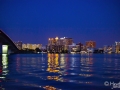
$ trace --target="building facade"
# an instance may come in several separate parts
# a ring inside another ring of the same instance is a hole
[[[86,47],[89,48],[95,48],[96,46],[96,42],[94,41],[86,41]]]
[[[116,46],[114,45],[105,45],[103,49],[104,51],[104,53],[115,53],[116,51]]]
[[[72,45],[73,41],[73,39],[71,38],[67,38],[65,37],[61,38],[55,37],[57,38],[49,38],[48,41],[48,45],[46,47],[48,52],[62,52],[64,50],[69,50],[69,45]]]
[[[43,44],[22,44],[22,48],[23,50],[28,49],[35,50],[37,48],[41,49],[42,45]]]
[[[103,47],[104,53],[107,53],[108,46],[106,45],[104,45],[104,49]]]
[[[120,53],[120,42],[115,42],[115,50],[116,48],[115,52],[117,53]]]

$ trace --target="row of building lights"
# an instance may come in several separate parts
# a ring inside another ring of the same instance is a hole
[[[86,45],[80,44],[82,43],[78,44],[74,44],[73,41],[73,39],[71,38],[65,38],[67,37],[60,38],[57,37],[53,38],[48,38],[48,46],[47,44],[45,49],[48,51],[52,51],[51,50],[55,52],[60,50],[68,50],[72,49],[74,51],[78,51],[76,50],[81,51],[88,51],[92,52],[96,47],[96,42],[94,41],[88,41],[87,40]],[[42,44],[39,44],[37,47],[37,44],[29,44],[30,45],[27,44],[22,44],[22,42],[20,41],[16,43],[17,47],[22,48],[20,49],[31,48],[28,46],[31,45],[33,47],[35,48],[33,49],[37,48],[41,49],[42,48]],[[115,42],[115,43],[116,49],[115,47],[117,54],[119,52],[120,46],[120,42]],[[106,50],[108,51],[112,50],[114,48],[112,47],[109,48],[108,47],[104,47],[103,50],[104,50],[106,49],[104,48],[108,48]]]

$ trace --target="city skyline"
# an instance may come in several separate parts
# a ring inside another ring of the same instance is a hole
[[[59,38],[59,37],[52,38],[48,38],[48,44],[46,46],[42,46],[42,44],[33,44],[28,43],[26,44],[21,42],[23,41],[13,42],[10,37],[1,30],[0,29],[0,33],[1,43],[0,43],[2,48],[1,48],[0,52],[1,52],[5,53],[2,51],[6,50],[6,51],[8,50],[7,48],[9,45],[9,48],[17,53],[19,52],[20,54],[20,52],[23,53],[38,53],[42,52],[47,53],[90,53],[88,52],[93,53],[110,53],[108,54],[115,53],[120,53],[120,42],[115,42],[114,44],[110,45],[105,45],[101,48],[96,47],[96,42],[94,41],[86,41],[86,44],[78,43],[74,43],[72,38],[66,37]],[[10,54],[10,50],[9,50],[9,52]],[[5,44],[5,49],[4,47]]]
[[[120,35],[119,37],[120,29],[120,1],[118,0],[90,0],[92,1],[87,0],[83,1],[79,0],[71,1],[73,0],[65,0],[57,1],[59,0],[51,1],[41,1],[37,0],[35,1],[29,0],[29,3],[27,0],[25,1],[19,1],[17,0],[9,1],[5,0],[7,1],[0,1],[0,14],[1,12],[0,16],[0,29],[2,30],[10,36],[13,41],[22,41],[25,43],[41,43],[45,46],[49,37],[57,37],[55,36],[62,37],[71,37],[73,38],[75,43],[79,43],[80,42],[84,44],[86,40],[87,41],[91,40],[96,41],[97,45],[97,47],[103,47],[103,45],[110,45],[114,43],[115,41],[119,41]]]
[[[60,37],[56,36],[56,37],[49,38],[45,41],[49,41],[49,39],[53,39],[60,38],[58,39],[64,38],[68,38],[73,39],[73,44],[77,44],[80,43],[86,46],[86,42],[92,41],[97,43],[97,42],[92,40],[88,40],[83,42],[74,42],[75,40],[73,38],[69,37]],[[21,40],[16,40],[18,41],[14,41],[14,43],[18,42],[22,42],[24,44],[38,44],[38,43],[42,45],[43,46],[49,45],[48,44],[48,42],[45,44],[39,42],[37,43],[25,42],[24,42]],[[108,45],[109,44],[101,45],[102,46],[98,47],[100,45],[96,44],[95,47],[98,48],[103,48],[105,46],[117,45],[115,44],[119,42],[120,41],[114,41],[114,42]],[[12,39],[12,38],[11,37],[11,39]]]
[[[25,45],[30,44],[36,45],[39,44],[43,46],[43,47],[47,45],[48,45],[52,44],[50,45],[67,45],[67,42],[68,44],[69,43],[68,45],[78,45],[81,44],[88,47],[97,48],[104,48],[104,46],[109,46],[107,47],[111,46],[116,45],[119,43],[120,43],[119,41],[116,41],[108,45],[103,45],[100,47],[97,46],[97,42],[92,40],[86,41],[83,42],[85,43],[78,42],[74,42],[74,39],[70,37],[50,37],[49,39],[48,37],[47,44],[43,45],[43,43],[33,43],[27,42],[27,43],[20,41],[14,41],[15,44],[21,43],[22,44],[27,44]],[[70,40],[72,41],[68,42],[67,41],[66,44],[65,43],[65,42],[61,41],[63,42],[60,41],[63,40],[65,39],[72,39]],[[57,42],[55,41],[54,43],[54,39],[55,40],[58,39],[56,40],[60,42],[55,43]]]

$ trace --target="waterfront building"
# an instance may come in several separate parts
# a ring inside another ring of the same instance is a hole
[[[105,44],[103,49],[105,54],[106,52],[107,54],[107,50],[108,46],[106,45]]]
[[[115,53],[115,45],[112,45],[112,53]]]
[[[69,45],[72,45],[73,41],[73,39],[71,38],[64,37],[62,38],[55,37],[57,38],[49,38],[48,41],[48,45],[46,47],[48,52],[62,52],[64,50],[69,50]]]
[[[59,45],[59,38],[57,37],[55,38],[49,38],[48,43],[48,45]]]
[[[73,39],[72,38],[68,38],[64,37],[63,41],[64,39],[64,45],[72,45],[73,43]]]
[[[72,45],[73,41],[73,39],[71,38],[64,37],[62,38],[55,37],[57,38],[49,38],[48,41],[48,45]]]
[[[86,47],[89,48],[95,48],[96,46],[96,42],[94,41],[86,41]]]
[[[75,44],[78,45],[79,51],[81,51],[83,47],[83,44],[79,42],[80,43]]]
[[[62,45],[47,45],[47,47],[46,47],[48,52],[58,52],[58,53],[63,51],[64,50],[64,46]]]
[[[87,52],[93,52],[96,47],[96,42],[94,41],[86,41],[86,46]]]
[[[61,42],[60,44],[64,46],[64,50],[69,50],[67,51],[71,50],[69,48],[70,45],[73,45],[73,39],[71,38],[63,37],[65,38],[60,38]]]
[[[82,45],[81,47],[81,51],[86,52],[87,52],[87,48],[86,45]]]
[[[42,45],[43,44],[31,44],[27,43],[29,44],[22,44],[22,48],[23,50],[28,49],[35,50],[37,48],[41,49]]]
[[[116,51],[116,46],[114,45],[106,45],[103,47],[104,53],[115,53]]]
[[[115,53],[116,47],[115,45],[105,45],[103,49],[104,51],[104,53]]]
[[[107,53],[112,53],[112,46],[108,45],[110,46],[107,46]]]
[[[72,52],[80,52],[80,45],[74,43],[71,45],[67,45],[69,46],[69,50],[67,51]]]
[[[117,53],[120,53],[120,42],[115,42],[115,50],[116,48],[115,52]]]
[[[87,48],[87,52],[89,53],[93,53],[94,52],[94,48]]]

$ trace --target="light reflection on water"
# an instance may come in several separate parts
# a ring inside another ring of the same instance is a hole
[[[86,90],[93,90],[110,89],[110,87],[105,87],[104,84],[105,81],[111,81],[118,82],[120,79],[120,55],[110,54],[112,55],[96,54],[83,55],[77,54],[22,54],[24,55],[17,54],[19,55],[12,55],[8,57],[6,56],[2,56],[2,58],[0,68],[0,83],[2,88],[5,88],[5,90],[34,90],[32,89],[39,90],[81,90],[79,89]]]
[[[7,54],[2,54],[2,62],[0,68],[1,66],[0,70],[1,68],[0,73],[1,71],[0,75],[0,78],[5,78],[5,77],[8,73],[9,72],[8,69],[8,58]]]

